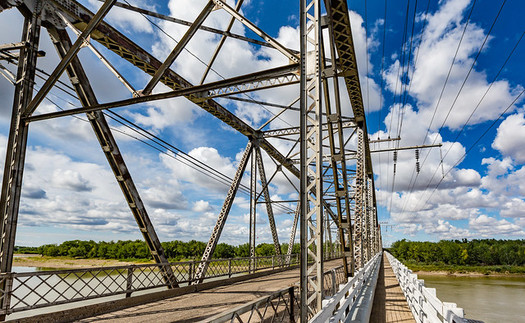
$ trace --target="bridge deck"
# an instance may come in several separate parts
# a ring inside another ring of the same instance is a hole
[[[127,323],[138,322],[196,322],[247,303],[256,299],[292,285],[299,281],[299,269],[295,269],[262,277],[256,278],[226,286],[219,287],[167,299],[129,308],[80,320],[79,322],[123,322]],[[340,259],[325,263],[325,270],[336,267],[342,264]]]
[[[375,292],[374,302],[370,321],[376,323],[416,322],[409,308],[407,302],[396,277],[385,254],[383,254],[383,260],[381,264],[378,280]]]

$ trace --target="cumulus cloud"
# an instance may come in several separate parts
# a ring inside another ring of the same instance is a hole
[[[525,116],[523,111],[509,116],[500,124],[497,130],[497,135],[492,145],[493,148],[499,150],[504,156],[508,156],[518,163],[525,163],[525,140],[522,138],[525,138]]]
[[[469,221],[469,226],[480,234],[484,237],[491,237],[503,235],[521,236],[525,233],[521,227],[508,221],[504,219],[498,221],[496,218],[481,214],[480,216]]]

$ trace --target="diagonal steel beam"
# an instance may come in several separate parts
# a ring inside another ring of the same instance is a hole
[[[195,274],[194,285],[202,282],[205,276],[208,267],[209,261],[211,258],[218,242],[237,192],[247,165],[248,160],[253,150],[252,142],[249,141],[241,158],[239,165],[220,212],[218,218],[204,252],[200,263]]]
[[[192,22],[169,16],[141,8],[140,8],[119,2],[116,2],[114,6],[120,7],[128,10],[140,13],[146,15],[164,20],[170,22],[175,23],[186,26],[191,26]],[[257,45],[267,47],[273,47],[266,42],[247,37],[243,35],[237,34],[206,26],[201,25],[198,29],[212,33],[225,36],[236,39],[251,43]],[[97,0],[102,2],[104,0]],[[293,52],[293,50],[289,50]]]
[[[71,61],[76,55],[88,37],[95,29],[112,7],[116,0],[107,0],[89,22],[78,39],[74,43],[66,54],[46,81],[22,114],[26,117],[31,115],[38,106],[41,103],[57,81]]]
[[[259,28],[253,23],[243,16],[238,12],[234,9],[227,5],[225,1],[221,0],[212,0],[215,4],[226,11],[232,16],[270,44],[276,49],[284,55],[291,61],[295,63],[299,63],[299,58],[293,53],[270,36]]]
[[[228,79],[202,85],[194,86],[189,86],[185,88],[179,88],[172,91],[135,97],[102,104],[96,104],[84,107],[36,115],[26,118],[28,122],[45,120],[60,117],[82,113],[97,111],[112,108],[128,106],[130,105],[183,96],[188,97],[193,97],[195,103],[199,103],[203,104],[210,96],[228,95],[235,91],[238,93],[243,92],[246,88],[257,89],[262,89],[282,85],[286,85],[291,83],[280,84],[276,84],[280,78],[285,77],[295,80],[298,77],[293,73],[297,71],[298,65],[294,64],[275,68],[268,70],[250,74],[234,77]],[[229,111],[221,107],[225,111],[233,116]],[[252,129],[253,134],[257,131]]]
[[[142,91],[142,95],[147,95],[151,93],[154,88],[158,83],[172,64],[182,51],[205,20],[211,12],[215,5],[214,5],[213,1],[208,1],[208,2],[197,18],[195,20],[190,27],[179,41],[175,47],[153,76],[146,86]]]
[[[168,261],[155,230],[125,162],[121,154],[116,141],[106,120],[101,111],[87,113],[88,119],[92,127],[104,153],[122,191],[130,209],[133,214],[153,258],[157,264],[167,264]],[[97,104],[97,99],[81,64],[78,58],[74,57],[70,62],[66,69],[70,80],[83,106]],[[65,29],[57,29],[52,27],[48,27],[48,31],[58,53],[59,57],[64,58],[71,46],[71,41]],[[171,267],[169,265],[160,267],[164,279],[169,287],[178,287],[176,279]]]
[[[270,197],[266,175],[263,162],[260,148],[256,146],[257,154],[257,161],[261,182],[263,188],[263,192],[266,203],[266,207],[270,228],[274,245],[275,255],[281,255],[281,250],[275,223],[274,215]]]
[[[154,75],[155,71],[160,67],[161,62],[149,53],[112,27],[102,21],[96,28],[97,33],[94,33],[91,38],[144,71],[147,74]],[[250,138],[257,137],[257,131],[218,103],[214,100],[210,99],[204,99],[200,96],[196,94],[188,94],[185,97],[203,109],[216,117],[242,134]],[[83,29],[84,24],[88,23],[93,15],[90,11],[77,2],[62,0],[51,0],[63,14],[67,15],[71,22],[80,29]],[[290,171],[294,176],[299,177],[299,171],[295,166],[292,161],[283,155],[272,145],[266,139],[261,139],[259,145],[264,150],[277,161]],[[173,71],[168,69],[161,80],[165,85],[175,90],[194,86],[178,74]]]
[[[227,40],[227,35],[223,34],[208,64],[207,65],[200,82],[200,84],[203,84],[216,58],[225,42],[226,38]],[[231,30],[235,21],[235,17],[232,17],[225,31],[228,34]],[[245,0],[238,0],[235,7],[235,11],[239,11],[244,1]]]

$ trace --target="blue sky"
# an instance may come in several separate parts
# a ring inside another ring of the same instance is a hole
[[[399,152],[394,191],[392,153],[373,154],[380,219],[394,226],[382,235],[386,244],[402,238],[431,241],[456,238],[525,238],[525,136],[524,97],[510,105],[523,90],[525,65],[523,58],[525,48],[522,40],[470,120],[468,119],[524,31],[525,23],[520,15],[525,8],[523,1],[511,0],[506,2],[477,60],[473,64],[501,6],[501,1],[477,0],[417,1],[411,56],[407,77],[399,78],[407,0],[389,1],[385,25],[385,1],[350,1],[349,6],[371,139],[401,136],[399,146],[442,143],[443,166],[439,149],[421,150],[421,171],[416,179],[414,151]],[[17,239],[17,245],[37,245],[74,239],[112,240],[141,238],[139,233],[89,125],[83,120],[67,118],[31,124],[29,145]],[[227,187],[181,164],[179,156],[159,152],[127,136],[117,133],[117,139],[161,240],[207,240],[223,201]],[[183,98],[114,110],[194,157],[232,177],[246,143],[246,138]],[[243,14],[287,47],[298,49],[298,1],[251,1],[242,5]],[[207,80],[216,80],[286,63],[286,59],[275,51],[229,39]],[[115,8],[105,20],[162,60],[174,46],[174,41],[142,16]],[[171,68],[194,83],[199,83],[205,65],[193,56],[207,62],[219,39],[211,33],[199,32]],[[88,49],[84,47],[79,54],[100,102],[130,97],[130,93],[98,60]],[[248,241],[248,195],[240,193],[236,200],[221,241],[237,244]],[[172,1],[138,5],[186,20],[192,20],[204,5],[204,1]],[[0,155],[3,163],[14,86],[0,77]],[[252,126],[259,126],[272,115],[257,105],[218,100]],[[0,43],[19,41],[22,19],[16,10],[0,12]],[[138,90],[149,81],[144,73],[95,44]],[[287,105],[298,94],[295,86],[274,91],[260,91],[250,95],[254,98]],[[51,73],[58,60],[45,30],[40,43],[47,56],[39,60],[40,67]],[[284,176],[278,176],[271,188],[272,198],[286,200],[297,197]],[[275,212],[281,242],[287,242],[292,220],[291,214]],[[79,105],[75,99],[56,89],[48,97],[63,108]],[[209,16],[204,25],[224,29],[229,17],[220,9]],[[269,242],[271,238],[264,210],[261,206],[257,242]],[[185,29],[172,23],[151,19],[174,39],[180,39]],[[291,111],[271,124],[270,128],[285,127],[297,118]],[[409,3],[408,36],[404,45],[409,49],[415,2]],[[232,31],[256,38],[254,34],[236,22]],[[452,68],[452,61],[471,9],[472,14]],[[58,107],[45,100],[38,112],[55,111]],[[396,143],[374,144],[371,149],[392,148]],[[478,140],[506,108],[505,113],[476,145]],[[100,4],[91,0],[81,2],[93,10]],[[274,167],[268,156],[264,156],[270,175]],[[279,149],[290,148],[287,144],[275,143]],[[113,121],[115,129],[130,132]],[[1,63],[14,73],[16,67]],[[168,90],[158,85],[156,92]],[[459,91],[472,65],[469,77]],[[448,70],[451,74],[444,88]]]

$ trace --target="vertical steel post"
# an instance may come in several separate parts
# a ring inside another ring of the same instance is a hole
[[[30,17],[25,17],[23,29],[22,42],[28,45],[20,49],[16,84],[11,118],[10,131],[8,139],[0,200],[0,210],[1,214],[0,225],[1,234],[0,247],[0,271],[3,273],[11,271],[16,230],[26,150],[28,129],[28,124],[21,118],[32,97],[41,24],[40,12],[41,8],[41,1],[36,1],[37,8]]]
[[[17,74],[17,83],[15,88],[9,135],[8,139],[0,200],[0,273],[9,273],[12,268],[13,256],[17,225],[27,142],[28,130],[28,125],[22,120],[22,116],[32,98],[41,25],[41,2],[36,0],[36,7],[31,16],[25,17],[21,41],[28,45],[20,49]],[[4,294],[0,299],[0,308],[9,307],[10,294]],[[0,284],[0,290],[8,293],[9,277]],[[5,315],[0,315],[1,320],[5,320]]]
[[[354,234],[354,257],[357,268],[361,268],[364,266],[363,251],[363,234],[364,208],[365,170],[364,133],[363,129],[360,126],[357,130],[357,152],[356,171],[355,204]]]
[[[126,298],[128,298],[131,296],[132,292],[131,292],[133,281],[133,273],[134,269],[132,265],[131,267],[129,267],[127,272],[126,289]]]
[[[365,169],[365,174],[363,180],[363,209],[362,228],[361,226],[362,232],[362,251],[363,265],[367,263],[370,258],[369,255],[370,240],[369,239],[370,234],[369,233],[369,209],[368,188],[368,180]]]
[[[321,43],[320,4],[319,0],[300,0],[300,52],[301,56],[300,95],[300,193],[301,215],[301,278],[300,282],[301,290],[301,322],[306,322],[309,316],[314,314],[322,308],[323,290],[323,228],[322,149],[321,73],[320,48]],[[312,257],[312,265],[308,267],[308,257]],[[309,228],[312,236],[308,240],[307,233]]]
[[[367,236],[368,256],[367,261],[371,259],[375,253],[375,248],[374,235],[375,229],[373,225],[374,221],[373,222],[374,216],[374,211],[375,209],[373,203],[373,181],[371,175],[368,175],[367,178]]]
[[[250,229],[249,234],[250,261],[250,273],[255,270],[254,260],[255,256],[256,232],[256,224],[257,194],[256,190],[257,184],[257,162],[256,162],[258,151],[257,149],[254,149],[252,153],[251,160],[251,170],[250,174],[251,178],[250,185],[250,221],[249,225]]]

